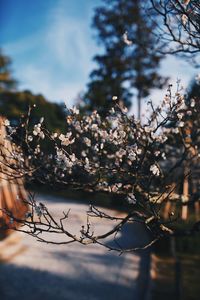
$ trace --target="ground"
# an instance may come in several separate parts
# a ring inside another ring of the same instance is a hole
[[[0,263],[0,296],[1,300],[12,300],[16,299],[25,300],[76,300],[110,300],[114,299],[133,300],[141,300],[146,298],[148,289],[149,269],[149,253],[144,251],[137,253],[128,253],[120,256],[115,252],[111,252],[97,245],[83,246],[79,244],[63,245],[53,245],[40,243],[31,237],[26,235],[22,235],[17,246],[21,251],[15,255],[11,256],[9,261]],[[39,196],[39,201],[46,203],[55,216],[59,216],[62,211],[71,208],[71,216],[69,221],[69,226],[75,232],[79,232],[81,225],[85,223],[86,219],[85,212],[89,207],[84,204],[78,204],[62,199],[44,196]],[[126,226],[118,240],[125,247],[132,245],[147,243],[148,237],[146,231],[141,225],[137,224],[133,226]],[[111,223],[102,221],[93,226],[95,231],[102,232],[111,228]],[[57,236],[56,239],[62,239],[62,237]],[[112,214],[117,214],[117,212],[112,212]]]

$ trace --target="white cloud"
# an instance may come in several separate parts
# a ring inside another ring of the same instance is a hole
[[[68,11],[68,1],[57,0],[47,15],[46,21],[41,29],[31,36],[28,36],[20,40],[4,45],[5,52],[13,58],[14,62],[15,76],[19,80],[21,89],[29,89],[34,92],[44,94],[48,99],[53,101],[66,100],[71,104],[76,97],[79,91],[84,90],[88,79],[88,75],[93,68],[94,64],[91,60],[95,53],[99,53],[99,50],[91,38],[91,30],[89,26],[91,20],[85,20],[84,17],[80,18],[70,17]],[[177,78],[182,79],[182,84],[186,86],[193,75],[195,74],[193,68],[187,64],[171,56],[167,60],[163,61],[161,68],[161,75],[170,76],[172,82],[175,86]],[[153,90],[149,97],[157,104],[163,97],[166,91]],[[133,106],[132,111],[136,111],[136,102],[133,102]]]
[[[88,76],[93,67],[92,57],[96,51],[95,42],[91,41],[91,36],[90,28],[86,21],[82,18],[72,18],[67,15],[67,2],[60,0],[56,4],[48,14],[46,25],[40,31],[35,34],[9,44],[4,46],[6,53],[12,57],[14,62],[15,75],[19,82],[20,89],[29,89],[34,92],[44,94],[48,99],[52,101],[69,99],[70,103],[77,96],[78,92],[84,89],[88,80]]]
[[[62,102],[63,101],[67,103],[69,107],[71,107],[79,91],[81,91],[83,87],[82,86],[82,82],[66,83],[62,81],[55,83],[54,80],[48,70],[43,69],[39,69],[33,65],[28,65],[22,70],[21,71],[25,73],[25,77],[26,77],[22,82],[21,80],[21,85],[20,85],[22,90],[30,89],[35,92],[34,93],[38,94],[40,93],[44,95],[49,100]],[[21,74],[20,78],[23,78],[23,74]]]
[[[90,31],[87,25],[84,20],[80,19],[75,19],[68,17],[66,18],[65,12],[66,8],[60,5],[52,14],[49,19],[50,27],[46,36],[45,40],[48,50],[49,55],[54,56],[54,60],[62,70],[66,70],[67,73],[73,72],[72,73],[76,72],[76,76],[86,78],[93,65],[91,59],[96,50],[96,48],[92,42],[90,35]]]

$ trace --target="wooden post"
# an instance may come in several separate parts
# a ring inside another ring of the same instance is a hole
[[[21,218],[25,218],[25,214],[28,210],[28,206],[25,202],[27,196],[24,187],[22,178],[15,178],[12,170],[5,164],[0,164],[0,208],[3,210],[0,210],[0,224],[3,225],[0,229],[0,233],[8,234],[12,228],[21,226],[16,222],[12,222],[9,216],[4,210],[8,211],[12,213],[13,217],[20,219]],[[12,153],[14,147],[10,141],[6,138],[7,132],[4,123],[4,118],[0,117],[0,147],[1,149],[0,160],[8,159],[8,163],[15,163],[10,157],[10,153]]]
[[[182,202],[182,210],[181,217],[183,220],[187,220],[188,214],[188,207],[187,203],[189,198],[189,181],[188,176],[189,170],[187,166],[185,166],[184,169],[184,176],[183,185]]]
[[[195,209],[195,218],[197,222],[199,220],[200,212],[200,205],[199,201],[196,201],[194,205]]]
[[[164,219],[167,219],[169,216],[171,206],[171,202],[168,200],[165,205],[164,210],[164,214],[163,215]]]
[[[184,177],[185,175],[183,183],[183,192],[182,203],[184,204],[186,205],[182,205],[182,212],[181,216],[183,220],[186,220],[188,215],[188,205],[185,204],[188,201],[189,193],[189,182],[188,177],[186,172],[189,170],[186,168],[185,167]]]
[[[200,207],[199,196],[197,196],[198,194],[197,185],[194,181],[193,183],[192,192],[194,199],[193,197],[194,201],[194,206],[195,216],[195,220],[198,221],[200,216]]]

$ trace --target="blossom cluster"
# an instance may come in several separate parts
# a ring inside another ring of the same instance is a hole
[[[48,131],[45,127],[43,117],[32,129],[27,128],[26,152],[21,147],[12,153],[18,169],[30,179],[35,178],[44,182],[50,182],[85,189],[89,191],[102,191],[113,193],[124,194],[130,204],[148,201],[151,194],[160,188],[161,192],[163,182],[176,156],[185,154],[185,148],[190,149],[195,147],[196,154],[199,148],[198,141],[191,138],[191,120],[197,110],[195,99],[191,99],[188,103],[179,90],[172,96],[170,85],[168,91],[160,105],[156,109],[151,102],[152,114],[147,121],[142,123],[133,116],[129,116],[126,109],[114,98],[112,110],[104,119],[95,111],[90,115],[81,115],[77,108],[69,109],[66,119],[66,132],[61,133]],[[51,153],[46,153],[42,149],[42,143],[47,140],[51,143]],[[5,125],[10,128],[10,123],[6,119]]]

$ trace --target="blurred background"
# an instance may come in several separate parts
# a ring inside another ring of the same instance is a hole
[[[94,60],[95,56],[102,56],[105,52],[105,47],[106,39],[102,35],[98,24],[98,20],[95,21],[95,9],[102,5],[102,0],[71,1],[57,0],[37,1],[16,0],[1,0],[0,22],[1,28],[0,42],[2,50],[1,55],[8,56],[12,61],[9,71],[17,82],[16,89],[20,91],[29,91],[35,95],[42,95],[48,102],[65,103],[69,107],[78,102],[88,91],[89,87],[88,85],[91,81],[89,77],[93,70],[97,70],[100,64],[104,65],[104,62],[98,59]],[[186,88],[190,82],[198,72],[185,58],[179,59],[173,56],[165,55],[156,67],[159,73],[164,77],[168,77],[170,83],[176,84],[177,79],[181,79],[181,84]],[[163,98],[164,91],[154,88],[152,83],[150,96],[147,97],[158,102]],[[133,95],[131,99],[131,111],[136,112],[134,98],[137,92],[133,90]],[[125,23],[124,27],[128,27]]]
[[[128,108],[130,114],[134,114],[143,120],[146,116],[146,102],[151,99],[156,105],[164,98],[168,83],[173,84],[175,91],[178,81],[185,91],[199,93],[199,88],[195,80],[199,69],[185,56],[165,55],[156,51],[157,41],[153,35],[154,23],[140,11],[140,1],[64,0],[0,0],[0,114],[8,118],[13,125],[17,125],[22,115],[26,114],[29,104],[36,104],[33,117],[33,124],[44,116],[46,125],[51,131],[64,132],[66,108],[75,105],[79,106],[82,113],[89,113],[96,108],[103,117],[110,110],[112,97],[117,96]],[[0,241],[0,291],[1,299],[27,298],[34,299],[111,299],[145,299],[149,297],[150,269],[155,284],[152,299],[178,299],[176,295],[177,284],[174,269],[174,259],[171,255],[169,240],[157,245],[154,249],[118,257],[116,253],[108,253],[103,249],[77,246],[63,247],[40,244],[26,236],[21,237],[16,234]],[[49,187],[39,186],[38,183],[27,188],[37,191],[39,199],[49,205],[56,215],[64,209],[73,207],[72,223],[75,228],[82,224],[88,204],[91,200],[118,215],[122,215],[127,208],[123,199],[70,191],[51,190],[49,195]],[[181,279],[181,288],[183,292],[180,299],[197,299],[199,269],[200,265],[200,237],[186,237],[177,242],[177,250],[182,260],[182,268],[179,272]],[[148,237],[145,228],[125,228],[121,235],[122,242],[128,245],[144,244]],[[188,223],[192,222],[196,212],[195,210],[188,219]],[[107,230],[111,224],[103,224],[101,230]],[[150,268],[150,257],[153,261],[153,267]]]

